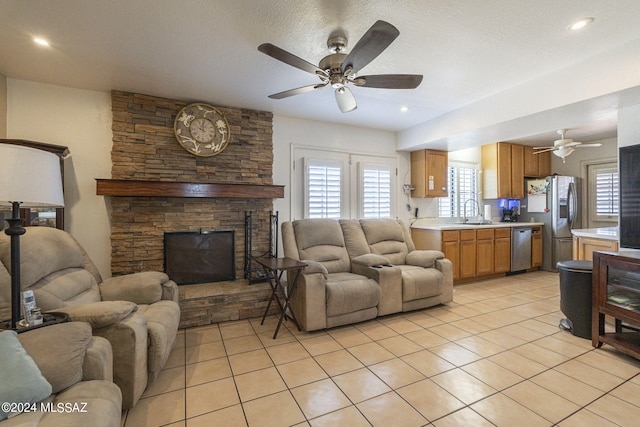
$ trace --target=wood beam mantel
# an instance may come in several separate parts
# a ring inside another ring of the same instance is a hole
[[[265,199],[284,198],[284,186],[280,185],[240,184],[212,183],[198,183],[155,181],[104,179],[97,179],[96,195],[120,197],[166,197],[189,198],[231,198],[254,199]]]

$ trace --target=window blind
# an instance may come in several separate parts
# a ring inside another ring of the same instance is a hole
[[[306,166],[306,189],[307,193],[306,202],[306,218],[341,218],[341,166],[340,162],[325,160],[308,160]]]
[[[362,186],[362,218],[391,218],[391,170],[386,166],[375,166],[366,164],[362,166],[361,178]]]

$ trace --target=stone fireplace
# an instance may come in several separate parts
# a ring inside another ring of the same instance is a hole
[[[273,151],[272,138],[272,114],[267,112],[216,106],[227,118],[231,135],[227,148],[221,154],[211,157],[194,156],[182,148],[174,137],[173,124],[175,116],[187,102],[113,90],[112,95],[113,124],[112,179],[98,179],[97,193],[111,198],[111,215],[112,274],[117,275],[141,271],[164,271],[164,233],[206,230],[235,230],[235,278],[244,278],[245,246],[245,212],[252,212],[254,230],[265,230],[254,234],[252,243],[256,252],[268,252],[270,213],[273,209],[273,195],[283,193],[281,186],[274,186],[272,180]],[[205,284],[180,287],[182,315],[181,326],[190,326],[235,318],[234,313],[221,320],[220,314],[202,314],[203,302],[199,301],[195,310],[187,302],[191,286],[197,286],[198,297],[211,299]],[[238,280],[244,288],[240,293],[249,292],[256,294],[253,302],[246,294],[242,296],[258,313],[245,310],[244,315],[260,315],[259,305],[266,306],[269,290],[268,284],[247,285],[246,281]],[[234,294],[233,285],[226,284],[214,293]]]

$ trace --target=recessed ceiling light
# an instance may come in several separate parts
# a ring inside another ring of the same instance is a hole
[[[406,106],[402,106],[400,109],[401,112],[406,112],[410,109]]]
[[[579,20],[575,22],[568,27],[569,30],[574,31],[579,30],[592,23],[592,22],[596,19],[592,17],[588,17]]]
[[[34,43],[35,43],[41,46],[48,47],[50,46],[50,43],[45,39],[36,37],[33,39]]]

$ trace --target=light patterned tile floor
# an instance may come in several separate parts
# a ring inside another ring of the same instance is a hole
[[[516,426],[635,426],[640,416],[640,362],[606,345],[595,350],[589,341],[560,330],[559,289],[557,273],[534,272],[455,286],[454,301],[448,305],[382,317],[368,322],[311,333],[299,332],[291,322],[284,322],[276,341],[271,338],[278,319],[272,315],[263,326],[259,318],[224,323],[178,331],[178,342],[164,370],[133,409],[122,415],[124,427],[157,426],[261,426]]]

